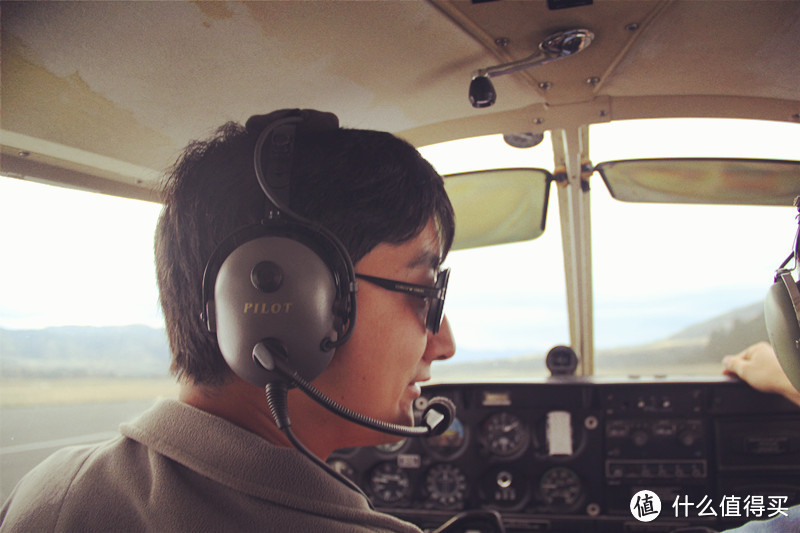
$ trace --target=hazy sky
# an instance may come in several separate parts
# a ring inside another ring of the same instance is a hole
[[[153,232],[160,205],[44,185],[0,177],[0,224],[2,228],[3,260],[0,265],[0,327],[25,329],[57,325],[97,325],[138,323],[161,325],[154,284],[153,247]]]
[[[667,336],[683,325],[707,318],[734,306],[751,303],[762,298],[780,261],[788,254],[795,228],[792,208],[739,208],[624,204],[610,199],[600,177],[593,177],[592,206],[595,298],[595,329],[598,346],[614,346]],[[52,187],[0,177],[0,221],[3,255],[0,268],[0,328],[23,329],[62,325],[161,324],[153,273],[152,236],[160,205]],[[453,273],[446,309],[461,348],[465,350],[540,349],[568,341],[557,202],[553,191],[545,236],[533,242],[451,254]],[[605,144],[599,134],[592,138],[592,162],[628,157],[686,155],[796,158],[800,126],[787,124],[779,135],[763,132],[752,122],[744,132],[722,137],[732,130],[728,121],[711,131],[671,120],[646,134],[639,133]],[[528,165],[552,169],[551,155],[542,146],[527,151],[511,149],[496,139],[449,151],[439,146],[422,151],[444,173],[487,167],[501,156],[504,166]],[[593,134],[608,133],[611,125],[593,128]]]

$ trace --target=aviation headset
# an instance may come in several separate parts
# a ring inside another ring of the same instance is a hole
[[[339,239],[324,227],[293,212],[289,206],[296,133],[339,129],[336,115],[312,110],[285,110],[250,118],[245,125],[249,131],[262,130],[255,144],[254,165],[256,178],[266,198],[266,215],[261,222],[236,231],[221,242],[211,255],[204,270],[202,288],[202,317],[208,330],[216,335],[220,351],[231,369],[242,379],[259,386],[278,381],[286,381],[284,374],[266,368],[254,357],[254,349],[268,350],[271,358],[279,358],[282,365],[308,381],[314,380],[328,366],[335,350],[350,338],[356,319],[356,284],[353,264],[348,252]]]
[[[800,291],[797,284],[792,277],[791,270],[796,269],[800,258],[800,225],[799,225],[792,252],[776,271],[774,282],[768,291],[764,302],[765,319],[770,340],[782,367],[793,386],[800,391]],[[796,197],[794,204],[798,211],[798,223],[800,224],[800,197]],[[794,264],[791,269],[784,267],[794,258]]]

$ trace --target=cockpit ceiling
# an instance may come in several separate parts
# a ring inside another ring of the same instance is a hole
[[[797,121],[800,113],[800,70],[795,59],[800,45],[800,3],[788,1],[595,0],[593,5],[549,11],[546,0],[483,2],[439,0],[420,2],[2,2],[2,172],[128,196],[154,198],[157,179],[189,140],[207,135],[217,124],[282,107],[313,107],[336,112],[345,126],[393,130],[419,145],[480,134],[567,128],[614,119],[661,116],[721,116]],[[570,28],[587,28],[596,35],[588,49],[553,63],[494,79],[498,103],[487,109],[472,109],[467,98],[468,84],[475,70],[531,55],[545,36]]]
[[[485,36],[482,40],[487,48],[493,48],[510,59],[518,59],[532,52],[548,31],[585,27],[595,32],[596,40],[585,52],[561,62],[552,63],[526,72],[534,87],[547,82],[552,87],[541,94],[552,105],[575,103],[601,96],[638,96],[715,94],[796,100],[798,96],[796,51],[800,45],[800,10],[795,2],[702,1],[674,2],[640,1],[599,1],[592,6],[558,11],[544,11],[542,2],[497,2],[472,5],[468,2],[441,2],[443,10],[465,18],[465,30],[471,22]],[[510,42],[505,48],[494,46],[494,40],[504,37]]]

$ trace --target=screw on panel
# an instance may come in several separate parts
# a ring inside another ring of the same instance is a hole
[[[500,38],[496,38],[494,42],[498,46],[503,47],[507,47],[510,43],[510,39],[506,37],[498,37]]]

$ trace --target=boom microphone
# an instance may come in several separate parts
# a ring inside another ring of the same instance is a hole
[[[414,427],[395,424],[379,420],[354,411],[338,403],[324,394],[288,366],[280,355],[273,353],[279,350],[270,350],[266,343],[260,342],[253,349],[253,360],[266,370],[279,373],[289,382],[294,384],[312,399],[333,413],[359,425],[385,433],[406,437],[426,437],[440,435],[446,431],[454,419],[456,409],[454,403],[446,397],[435,397],[430,400],[422,415],[423,426]]]
[[[429,436],[437,436],[445,432],[450,426],[455,418],[456,408],[454,403],[449,398],[438,396],[429,400],[422,416],[423,421],[430,430]]]

